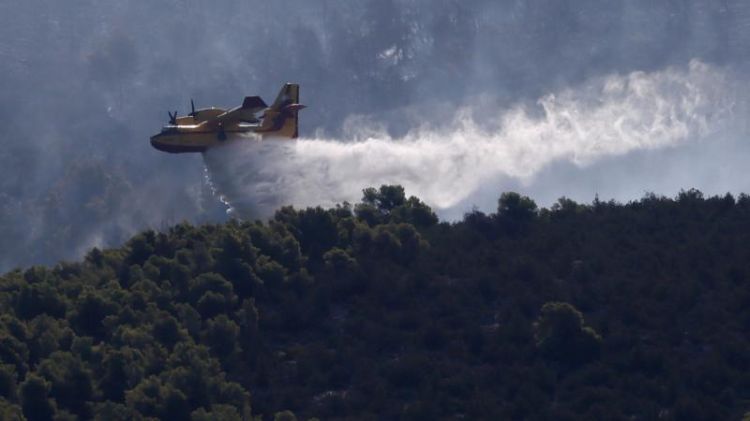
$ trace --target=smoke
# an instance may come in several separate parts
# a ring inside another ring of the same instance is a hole
[[[340,139],[322,138],[304,138],[296,142],[247,140],[210,151],[204,156],[210,180],[232,209],[240,215],[262,216],[283,203],[300,206],[325,205],[360,199],[362,187],[397,183],[439,210],[469,210],[468,199],[489,185],[502,192],[503,186],[529,186],[537,181],[540,172],[553,163],[566,162],[585,168],[606,158],[624,156],[637,151],[673,148],[716,135],[731,121],[738,99],[729,76],[720,68],[694,60],[688,66],[647,73],[640,72],[596,78],[579,86],[543,96],[532,109],[519,105],[495,111],[495,116],[479,121],[475,114],[492,115],[485,109],[477,111],[469,106],[461,108],[453,121],[440,127],[425,126],[411,130],[402,137],[391,137],[380,127],[350,125],[350,134]]]
[[[0,3],[0,268],[78,258],[89,248],[117,246],[134,233],[147,228],[159,229],[179,221],[226,221],[225,207],[210,193],[200,156],[171,156],[152,150],[147,139],[165,123],[168,110],[184,114],[192,97],[199,106],[235,107],[246,94],[273,98],[282,82],[300,82],[305,109],[300,130],[308,139],[257,155],[248,143],[209,155],[212,187],[249,214],[267,214],[275,203],[322,204],[359,199],[362,187],[397,182],[441,209],[441,216],[455,218],[473,204],[490,210],[502,190],[518,190],[546,205],[562,194],[587,201],[596,193],[625,200],[642,196],[644,189],[672,195],[681,188],[698,187],[707,192],[748,191],[744,167],[748,157],[747,128],[733,118],[734,128],[712,135],[720,119],[701,105],[716,103],[725,115],[727,103],[715,100],[721,91],[734,99],[750,68],[750,4],[745,0],[692,0],[683,2],[564,0],[529,2],[513,0],[289,0],[281,2],[230,0],[160,0],[153,2],[27,0]],[[691,59],[698,59],[708,70],[688,68]],[[650,120],[651,114],[670,117],[663,122]],[[615,114],[625,115],[618,133]]]

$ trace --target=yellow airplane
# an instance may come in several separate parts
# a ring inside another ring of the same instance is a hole
[[[173,114],[169,111],[169,123],[162,128],[161,132],[151,137],[151,145],[158,150],[171,153],[204,152],[210,148],[224,144],[228,141],[243,134],[257,134],[264,138],[296,139],[298,135],[298,111],[306,107],[299,103],[299,84],[286,83],[282,88],[274,103],[269,107],[259,96],[246,97],[241,106],[228,110],[213,107],[196,110],[192,99],[191,104],[192,112],[186,116],[177,117],[177,110]],[[255,115],[263,111],[259,118]]]

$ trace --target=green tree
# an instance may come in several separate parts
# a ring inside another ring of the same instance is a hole
[[[240,327],[248,334],[257,335],[258,325],[260,318],[259,312],[255,304],[255,298],[250,298],[243,300],[241,308],[237,313],[237,319],[240,323]]]
[[[359,219],[366,221],[371,226],[388,221],[392,211],[406,202],[405,192],[403,186],[382,185],[379,190],[372,187],[364,189],[363,194],[362,202],[355,206],[355,213]]]
[[[190,421],[211,421],[215,420],[238,421],[244,421],[243,418],[237,409],[234,406],[217,404],[218,405],[212,405],[208,411],[204,408],[200,408],[192,412],[190,416]]]
[[[21,406],[24,414],[28,421],[52,421],[56,411],[55,403],[49,399],[50,384],[40,377],[31,373],[21,385],[20,389],[21,401]]]
[[[311,259],[315,260],[319,259],[326,251],[335,246],[338,240],[338,232],[335,219],[333,213],[318,207],[305,209],[297,211],[290,207],[285,207],[275,214],[274,220],[285,224],[291,232],[298,240],[302,251]]]
[[[129,253],[126,259],[129,264],[134,265],[141,265],[154,253],[156,237],[154,231],[147,231],[133,237],[128,243]]]
[[[74,334],[64,319],[55,319],[45,314],[37,317],[27,323],[28,327],[29,335],[27,342],[29,349],[29,361],[34,364],[47,357],[55,351],[68,347],[72,344]]]
[[[125,391],[129,390],[140,382],[144,375],[144,357],[140,352],[126,346],[121,348],[110,350],[105,354],[101,364],[102,374],[99,380],[98,390],[102,393],[104,399],[116,402],[123,402],[125,395]]]
[[[124,404],[110,401],[105,401],[103,402],[98,402],[92,403],[93,420],[98,421],[123,421],[140,420],[144,418],[135,409]]]
[[[18,295],[16,302],[16,314],[22,319],[28,320],[45,313],[57,318],[64,316],[66,309],[66,304],[64,300],[64,296],[60,295],[49,283],[35,283],[28,285],[24,285]]]
[[[224,313],[230,311],[236,302],[237,298],[234,292],[232,284],[219,274],[215,273],[204,273],[190,281],[190,293],[194,303],[204,318],[210,318],[220,313]]]
[[[134,388],[126,393],[126,400],[128,405],[134,407],[141,415],[173,420],[188,419],[190,412],[190,406],[186,397],[182,392],[170,384],[162,382],[156,375],[145,379]]]
[[[257,263],[256,271],[263,283],[268,288],[277,288],[281,287],[285,280],[287,271],[282,265],[267,256],[260,256]]]
[[[560,302],[548,302],[542,306],[539,318],[534,324],[534,334],[536,345],[544,356],[552,360],[567,364],[576,365],[590,361],[599,355],[601,337],[590,327],[586,326],[582,314],[574,307],[568,303]]]
[[[232,232],[224,232],[220,241],[221,248],[216,259],[216,270],[227,279],[231,281],[236,291],[242,296],[247,296],[251,294],[257,281],[256,276],[253,270],[257,256],[256,251],[246,233]]]
[[[294,413],[288,410],[280,412],[277,412],[274,416],[274,421],[297,421],[297,418]]]
[[[223,314],[207,321],[205,330],[203,337],[206,344],[221,357],[225,357],[233,353],[236,349],[240,329],[236,323]]]
[[[90,290],[83,292],[77,302],[74,314],[71,321],[72,325],[79,335],[84,336],[91,336],[98,339],[103,338],[107,333],[107,328],[101,323],[105,318],[110,315],[116,314],[118,309],[116,304],[105,298],[101,292]]]
[[[154,323],[152,330],[152,336],[162,344],[171,349],[177,342],[181,341],[184,337],[183,331],[177,319],[167,312],[162,312]]]
[[[17,402],[17,374],[14,366],[9,364],[0,364],[0,396],[8,401],[13,402]]]
[[[394,185],[383,185],[377,190],[374,188],[368,188],[363,190],[363,194],[362,203],[375,207],[383,213],[388,213],[395,208],[404,204],[406,200],[405,190],[402,186]]]
[[[438,218],[431,208],[426,205],[415,196],[411,196],[406,202],[391,211],[393,222],[401,222],[411,224],[417,227],[422,228],[430,227],[438,223]]]
[[[66,409],[85,418],[89,417],[87,402],[93,397],[94,391],[92,376],[89,370],[83,365],[81,361],[69,352],[62,352],[58,351],[40,363],[37,372],[50,382],[50,396],[54,398],[58,406],[62,409]]]
[[[18,405],[10,402],[4,398],[0,398],[0,419],[10,421],[27,421],[27,418],[23,414],[22,408]]]
[[[537,216],[537,204],[531,199],[514,192],[504,192],[501,196],[498,202],[497,219],[502,229],[509,234],[517,234],[525,231],[529,224]]]
[[[14,336],[10,335],[6,332],[0,330],[0,361],[3,363],[15,366],[16,372],[21,376],[25,376],[28,369],[29,350],[25,343]]]

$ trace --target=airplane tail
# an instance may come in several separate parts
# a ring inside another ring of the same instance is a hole
[[[282,88],[273,104],[267,109],[260,130],[264,135],[276,137],[294,138],[298,138],[298,111],[306,106],[299,104],[299,84],[286,83]]]

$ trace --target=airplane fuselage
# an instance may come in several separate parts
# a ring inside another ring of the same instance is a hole
[[[295,139],[298,135],[298,112],[306,106],[299,104],[299,86],[295,84],[285,84],[275,102],[269,107],[258,97],[247,97],[241,106],[228,110],[217,108],[210,108],[198,110],[193,109],[189,115],[178,117],[170,112],[170,123],[164,126],[160,132],[150,138],[151,145],[157,150],[172,153],[204,152],[210,148],[222,145],[237,139],[263,139],[267,138],[282,139]],[[262,116],[256,118],[255,114],[262,111]]]
[[[224,128],[219,131],[202,126],[203,125],[168,125],[163,128],[162,132],[151,137],[151,145],[158,150],[173,153],[204,152],[210,148],[222,145],[239,138],[243,135],[254,133],[258,130],[259,126],[257,125],[243,127],[243,126]]]

